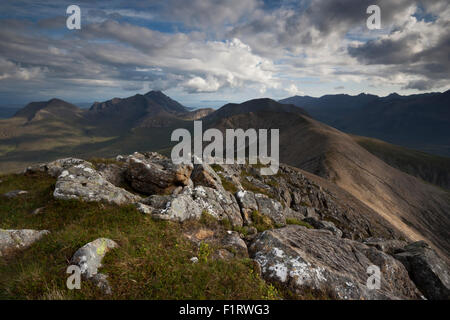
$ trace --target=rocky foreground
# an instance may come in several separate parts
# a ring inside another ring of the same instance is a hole
[[[262,278],[288,293],[288,297],[300,297],[312,292],[321,294],[324,298],[349,299],[450,299],[450,269],[446,262],[424,242],[409,243],[387,223],[374,218],[359,207],[318,185],[299,170],[282,164],[279,173],[273,176],[260,176],[258,165],[174,165],[170,160],[157,153],[135,153],[128,156],[118,156],[116,160],[98,164],[75,158],[63,159],[27,168],[24,174],[45,173],[57,179],[53,193],[54,198],[62,200],[77,200],[122,205],[133,204],[143,214],[158,220],[168,220],[182,223],[209,217],[223,222],[227,231],[221,234],[205,228],[186,231],[185,237],[200,247],[204,243],[212,243],[217,250],[213,254],[214,259],[226,260],[235,257],[249,257],[253,260]],[[97,238],[79,248],[67,264],[80,266],[83,279],[91,281],[107,295],[112,291],[106,275],[98,271],[107,252],[119,246],[113,239]],[[50,233],[46,230],[25,230],[0,230],[0,257],[28,248]],[[368,266],[379,266],[381,273],[381,284],[379,290],[367,287]],[[10,198],[20,197],[26,190],[12,190],[3,196]],[[198,263],[200,257],[192,257],[192,263]]]

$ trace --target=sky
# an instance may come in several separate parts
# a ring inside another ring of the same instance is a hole
[[[152,90],[160,90],[189,107],[219,107],[228,102],[240,102],[255,98],[267,97],[279,99],[295,95],[319,96],[344,93],[354,95],[364,92],[383,96],[395,92],[409,94],[449,90],[450,86],[450,2],[446,0],[417,1],[413,0],[282,0],[274,1],[252,0],[110,0],[106,1],[80,0],[31,1],[27,0],[2,0],[0,4],[0,104],[23,104],[33,101],[42,101],[57,97],[73,103],[102,101],[117,97],[126,97]],[[66,25],[68,5],[77,4],[81,10],[81,30],[69,30]],[[375,4],[381,8],[381,30],[368,30],[366,23],[368,18],[367,7]]]

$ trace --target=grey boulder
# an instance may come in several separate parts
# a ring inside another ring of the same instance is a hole
[[[209,187],[198,186],[193,189],[192,194],[193,199],[198,206],[200,207],[202,211],[205,210],[214,217],[219,220],[227,219],[231,222],[232,226],[239,227],[243,225],[243,222],[239,206],[234,196],[229,192],[222,189],[217,190]]]
[[[32,230],[28,229],[16,230],[6,230],[0,229],[0,256],[6,255],[10,252],[17,250],[23,249],[28,247],[35,242],[39,240],[44,236],[50,233],[49,231],[45,230]]]
[[[211,167],[211,166],[203,162],[203,163],[199,164],[195,164],[193,171],[191,175],[191,179],[195,186],[200,186],[199,185],[212,188],[217,190],[222,191],[223,189],[222,183],[220,178],[217,174]]]
[[[185,192],[174,196],[169,196],[153,195],[143,200],[142,203],[138,203],[137,207],[139,211],[145,214],[149,214],[154,218],[160,220],[168,220],[181,222],[190,219],[200,219],[203,210],[193,200],[190,192]]]
[[[151,195],[154,194],[166,194],[170,193],[179,186],[187,186],[191,184],[190,176],[193,169],[192,164],[174,164],[171,160],[156,153],[148,153],[142,154],[137,152],[127,158],[127,166],[126,177],[133,189],[142,193]]]
[[[56,178],[65,170],[71,167],[78,165],[82,165],[88,167],[92,167],[91,163],[81,159],[73,158],[63,158],[65,159],[60,159],[50,162],[42,164],[39,164],[28,167],[25,171],[26,175],[28,173],[43,172],[47,173],[52,177]]]
[[[143,200],[137,204],[138,210],[145,214],[151,214],[154,218],[158,219],[176,221],[184,221],[190,219],[199,219],[204,211],[210,214],[219,220],[228,219],[233,226],[242,226],[242,220],[238,204],[232,194],[224,190],[222,192],[208,187],[198,186],[196,188],[186,187],[180,192],[168,196],[160,195],[153,195]]]
[[[106,294],[111,294],[111,289],[106,275],[97,272],[102,265],[102,260],[108,251],[118,247],[117,243],[112,240],[105,238],[99,238],[88,243],[76,251],[71,260],[70,263],[79,267],[81,272],[81,275],[84,279],[92,281]]]
[[[98,202],[103,201],[119,205],[133,203],[138,201],[142,198],[116,186],[104,179],[102,175],[91,167],[84,164],[78,164],[63,171],[58,177],[53,195],[57,199],[67,200],[72,199],[77,199],[85,201],[91,201]]]

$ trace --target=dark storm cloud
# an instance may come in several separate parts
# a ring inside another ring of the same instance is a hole
[[[357,58],[362,62],[368,64],[398,64],[409,63],[414,59],[414,55],[411,55],[411,46],[419,40],[421,36],[418,34],[410,34],[398,40],[388,38],[386,39],[369,41],[363,45],[355,47],[349,47],[348,51],[350,55]]]
[[[349,47],[348,51],[350,55],[358,59],[361,63],[369,65],[389,65],[391,72],[402,73],[421,76],[427,79],[414,80],[410,81],[404,88],[409,89],[428,90],[449,80],[450,68],[449,58],[450,48],[450,24],[449,17],[444,16],[437,19],[433,22],[416,21],[414,20],[409,24],[399,27],[392,33],[381,39],[372,40],[357,46]]]

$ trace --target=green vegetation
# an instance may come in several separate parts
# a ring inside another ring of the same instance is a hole
[[[223,175],[219,174],[218,174],[221,180],[222,184],[222,185],[226,191],[228,191],[234,194],[238,191],[237,187],[230,181],[226,179]]]
[[[199,247],[198,254],[199,260],[205,263],[208,262],[208,259],[211,255],[213,251],[210,247],[208,243],[202,242]]]
[[[200,249],[183,236],[184,224],[164,221],[155,221],[137,211],[134,206],[117,206],[105,204],[55,200],[52,196],[55,180],[45,174],[25,175],[10,175],[1,177],[0,194],[16,189],[29,190],[27,194],[11,200],[0,196],[0,229],[48,229],[51,233],[27,249],[0,259],[0,299],[273,299],[279,297],[275,289],[263,281],[254,271],[254,265],[250,259],[216,260],[210,259],[212,247],[201,245]],[[104,296],[90,281],[83,281],[81,290],[68,290],[66,286],[68,262],[78,248],[99,237],[107,237],[117,242],[120,247],[111,251],[106,255],[100,272],[107,273],[113,292],[112,296]],[[205,223],[214,223],[205,211],[201,221]],[[199,255],[202,259],[201,263],[191,263],[190,258]],[[45,207],[43,211],[36,215],[30,215],[33,209]]]
[[[251,217],[253,222],[253,226],[260,232],[270,229],[272,229],[275,227],[274,223],[271,218],[261,214],[258,210],[254,210]]]
[[[213,216],[206,210],[203,210],[202,213],[201,217],[199,221],[202,224],[206,226],[211,228],[213,227],[217,227],[218,223],[217,219]]]
[[[255,193],[259,193],[267,195],[269,197],[273,198],[273,196],[266,190],[258,187],[253,184],[246,179],[244,178],[240,180],[242,186],[245,190],[250,191]]]
[[[223,170],[223,169],[221,165],[213,163],[214,164],[210,164],[211,167],[216,173],[224,171]]]
[[[286,220],[286,224],[289,225],[298,225],[303,226],[310,229],[311,229],[315,228],[308,223],[300,220],[299,220],[295,218],[287,218]]]

